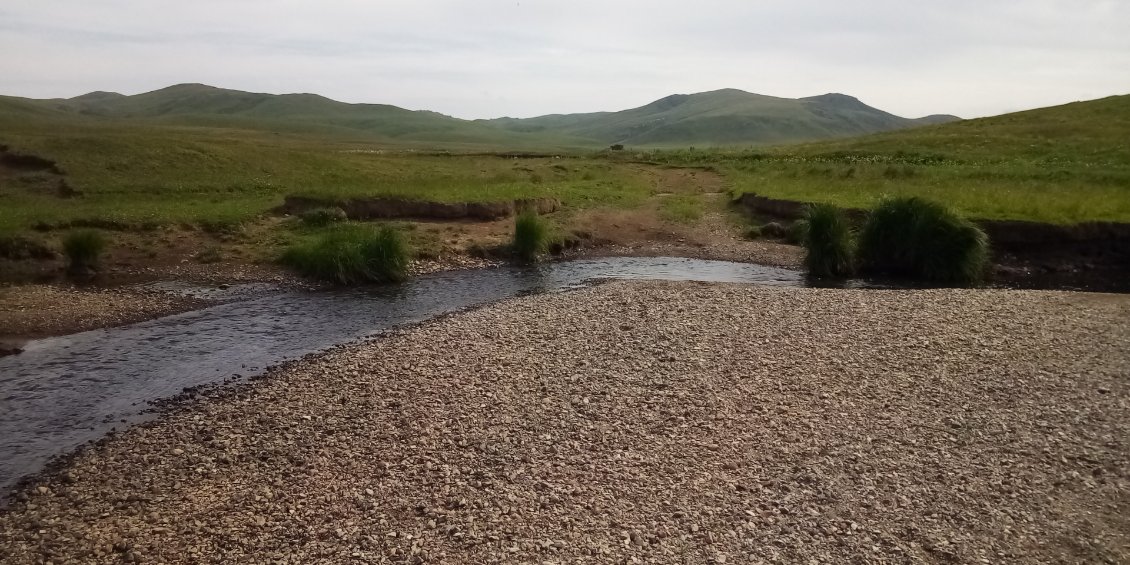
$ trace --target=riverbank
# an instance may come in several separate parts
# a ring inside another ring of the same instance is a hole
[[[20,285],[0,288],[0,319],[5,320],[0,332],[0,355],[16,352],[29,340],[133,323],[205,307],[213,303],[209,300],[157,291],[128,288],[83,288],[71,286],[43,285]]]
[[[0,559],[7,563],[140,561],[147,562],[553,562],[806,562],[810,561],[1119,562],[1129,559],[1130,443],[1122,424],[1130,419],[1128,296],[993,290],[849,290],[777,288],[719,284],[618,282],[570,293],[524,297],[437,320],[381,339],[291,363],[246,386],[223,389],[79,454],[56,475],[31,484],[0,519]]]

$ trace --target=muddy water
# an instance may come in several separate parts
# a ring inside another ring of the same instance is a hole
[[[149,401],[175,395],[184,388],[262,372],[269,365],[464,308],[525,294],[568,290],[601,278],[691,280],[803,286],[802,275],[794,271],[747,264],[672,258],[613,258],[548,264],[532,269],[506,268],[445,273],[420,277],[397,286],[324,292],[300,292],[248,285],[225,290],[184,287],[178,289],[214,298],[233,298],[230,303],[136,324],[29,342],[22,354],[0,358],[0,488],[11,486],[19,477],[39,470],[50,458],[140,418]]]

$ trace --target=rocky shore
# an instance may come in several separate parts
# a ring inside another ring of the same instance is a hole
[[[129,288],[79,288],[67,285],[14,285],[0,288],[0,320],[4,320],[0,332],[0,355],[5,351],[14,352],[28,339],[73,333],[99,328],[123,325],[204,307],[211,303],[207,300],[155,291],[149,291]]]
[[[616,283],[569,293],[525,297],[437,320],[365,344],[343,348],[276,369],[263,380],[217,391],[78,454],[62,471],[28,485],[0,516],[0,563],[834,563],[1126,563],[1130,554],[1130,296],[995,290],[836,290],[672,283]]]

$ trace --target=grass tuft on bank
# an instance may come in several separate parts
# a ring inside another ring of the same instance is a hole
[[[547,220],[538,215],[535,211],[528,210],[520,213],[516,216],[512,243],[512,247],[515,257],[521,262],[534,262],[549,249],[550,238],[550,227]]]
[[[810,207],[806,214],[807,230],[803,240],[806,251],[805,264],[810,275],[817,277],[836,278],[850,276],[854,270],[854,244],[852,231],[845,213],[837,207],[826,204],[817,204]]]
[[[982,280],[988,263],[989,243],[986,234],[974,224],[941,204],[916,197],[884,199],[871,213],[861,232],[859,240],[859,262],[863,270],[873,273],[907,277],[938,283],[974,284]]]
[[[379,228],[362,225],[339,225],[306,240],[291,245],[282,255],[280,262],[304,276],[343,285],[396,282],[406,279],[410,258],[410,251],[403,235],[396,229],[386,225]]]
[[[68,268],[72,273],[97,268],[101,256],[107,246],[107,239],[101,232],[90,229],[74,230],[67,234],[63,240],[63,249],[68,261]]]

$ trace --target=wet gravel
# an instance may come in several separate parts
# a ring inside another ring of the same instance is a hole
[[[420,563],[1126,563],[1130,556],[1130,297],[1113,295],[997,290],[857,290],[778,288],[720,284],[614,282],[575,292],[524,297],[439,320],[288,365],[244,387],[221,389],[81,453],[57,473],[27,486],[0,519],[0,561],[7,563],[228,563],[397,562]]]
[[[60,285],[16,285],[0,287],[0,340],[41,337],[79,332],[98,328],[122,325],[204,307],[212,302],[203,299],[135,288],[83,288]]]

